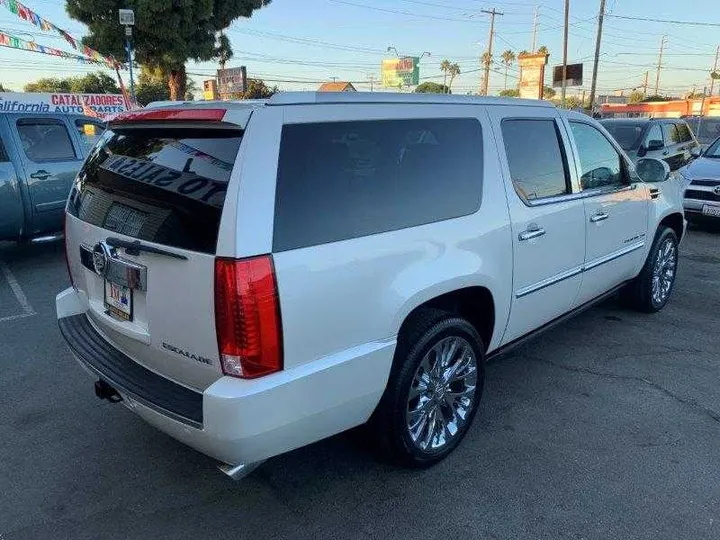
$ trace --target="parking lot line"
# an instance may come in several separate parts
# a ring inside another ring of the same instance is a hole
[[[30,304],[22,288],[7,264],[3,262],[0,262],[0,267],[12,291],[23,310],[23,312],[19,314],[4,317],[0,318],[0,322],[5,322],[35,315],[36,313]]]

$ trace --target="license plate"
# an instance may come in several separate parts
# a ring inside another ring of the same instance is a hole
[[[106,280],[105,285],[104,303],[107,309],[114,315],[122,320],[131,321],[133,316],[132,295],[132,290],[131,288],[116,284]]]
[[[720,206],[703,205],[702,212],[703,215],[715,217],[720,217]]]

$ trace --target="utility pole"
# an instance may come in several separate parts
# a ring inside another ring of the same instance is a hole
[[[661,40],[659,55],[657,69],[655,87],[655,95],[658,95],[659,89],[659,83],[662,64],[662,60],[664,48],[668,36],[664,35]]]
[[[718,67],[718,63],[720,55],[720,45],[719,45],[716,50],[715,60],[714,62],[713,73],[717,72]],[[712,96],[714,91],[714,86],[715,80],[711,75],[710,90],[709,95]]]
[[[566,100],[567,67],[568,31],[569,33],[569,0],[565,0],[564,15],[564,27],[563,50],[563,61],[561,95],[561,106],[564,107]]]
[[[593,106],[595,99],[597,76],[600,52],[603,22],[606,0],[600,0],[600,6],[598,18],[598,22],[593,69],[590,93],[590,106]]]
[[[374,75],[369,75],[368,77],[370,85],[370,92],[372,92],[374,91],[374,87],[375,77]]]
[[[643,91],[643,96],[646,97],[647,97],[648,80],[649,75],[649,71],[646,71],[644,76]]]
[[[537,35],[538,23],[539,8],[540,7],[536,6],[534,12],[533,24],[532,39],[531,53],[534,53],[536,49],[536,39]]]
[[[494,33],[494,20],[496,15],[505,15],[501,12],[497,12],[494,7],[492,10],[481,10],[482,13],[486,13],[490,15],[490,26],[488,43],[487,56],[485,60],[485,65],[483,86],[482,95],[487,96],[489,83],[490,64],[492,59],[492,52]]]

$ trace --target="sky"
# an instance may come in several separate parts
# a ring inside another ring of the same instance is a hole
[[[443,83],[440,61],[447,59],[460,65],[461,74],[453,84],[453,93],[477,92],[481,77],[479,57],[487,48],[489,33],[489,16],[480,10],[494,8],[504,14],[495,18],[494,62],[490,80],[491,95],[505,87],[504,67],[499,62],[501,52],[509,49],[516,53],[531,48],[534,11],[538,10],[537,46],[546,45],[550,53],[549,66],[562,63],[563,0],[526,1],[426,0],[275,0],[268,6],[255,12],[251,18],[236,20],[227,31],[235,53],[227,67],[247,66],[248,77],[261,79],[284,90],[315,90],[323,80],[349,80],[360,90],[369,90],[372,76],[377,91],[381,59],[396,56],[388,47],[393,47],[402,55],[423,56],[420,66],[420,79]],[[661,36],[667,36],[659,87],[660,94],[679,95],[709,85],[709,75],[720,40],[720,11],[715,0],[697,0],[689,4],[652,0],[607,0],[598,82],[598,93],[628,92],[642,85],[647,70],[650,94],[654,89]],[[83,75],[99,68],[35,53],[0,48],[0,84],[19,92],[25,83],[47,76]],[[590,88],[599,0],[570,0],[568,63],[584,63],[584,86],[570,89],[570,93],[579,93]],[[18,18],[0,5],[0,31],[44,45],[72,51],[61,37],[45,32]],[[77,38],[87,33],[84,25],[67,17],[63,0],[24,0],[25,5]],[[218,66],[211,62],[188,62],[187,70],[200,86],[203,79],[211,77]],[[718,24],[714,27],[630,20],[620,17],[644,17]],[[515,64],[508,69],[507,87],[515,87],[519,70]],[[547,70],[546,83],[551,80],[551,70]]]

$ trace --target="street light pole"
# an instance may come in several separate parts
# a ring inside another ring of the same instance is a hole
[[[132,100],[135,104],[136,101],[133,72],[132,46],[131,42],[132,34],[132,26],[134,26],[134,11],[130,9],[119,9],[118,11],[120,24],[125,27],[125,45],[128,64],[129,68],[130,90]]]

